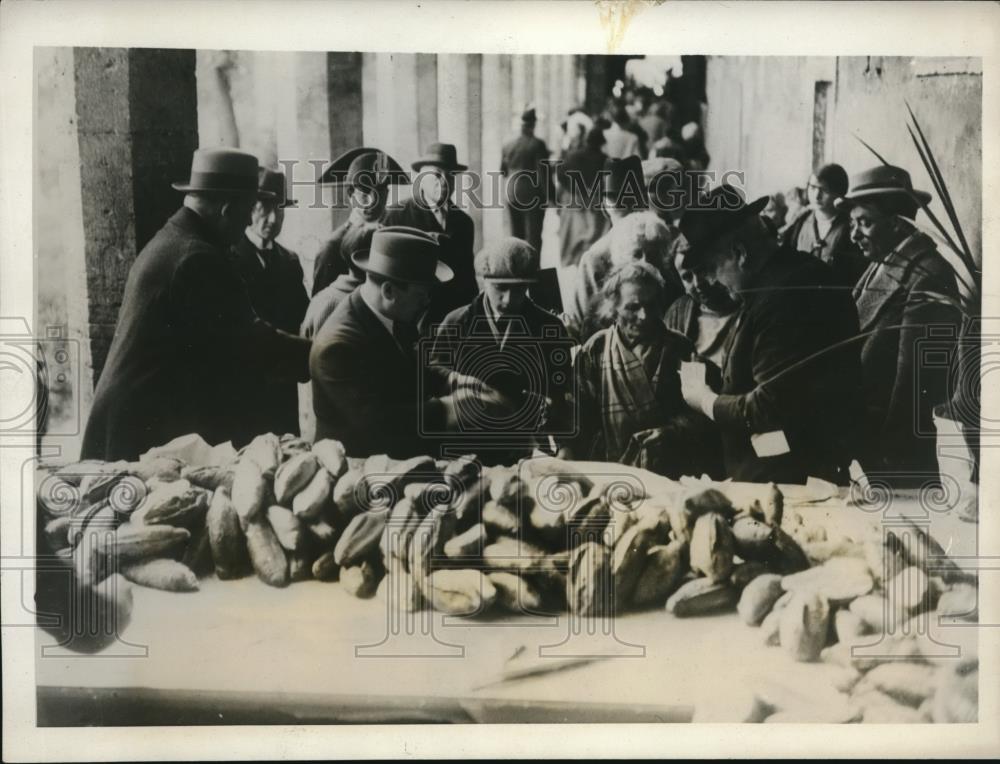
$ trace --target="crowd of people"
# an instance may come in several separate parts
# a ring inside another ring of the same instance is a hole
[[[611,102],[606,115],[567,114],[563,143],[554,153],[534,134],[535,110],[521,114],[521,131],[502,148],[507,234],[474,251],[475,223],[455,198],[456,175],[466,170],[452,144],[434,143],[411,167],[414,177],[384,151],[362,146],[336,159],[322,179],[345,187],[351,211],[316,256],[310,298],[299,259],[278,242],[288,198],[284,176],[237,149],[196,150],[182,207],[142,251],[129,274],[117,328],[85,432],[83,458],[132,459],[180,434],[196,432],[212,443],[231,440],[238,448],[259,432],[297,432],[296,384],[310,380],[317,438],[336,438],[352,456],[476,453],[485,463],[509,463],[535,453],[637,465],[674,478],[684,474],[800,484],[812,476],[846,484],[851,462],[903,484],[937,472],[934,442],[915,427],[949,392],[918,374],[917,346],[930,326],[959,324],[955,275],[914,218],[929,198],[900,167],[880,166],[850,175],[836,163],[817,167],[801,192],[747,201],[741,189],[725,182],[706,189],[689,181],[710,162],[697,124],[673,126],[666,104],[641,98]],[[565,305],[553,304],[542,288],[540,255],[544,209],[559,206],[561,267],[575,266],[573,292]],[[402,204],[389,204],[391,185],[412,184],[412,195]]]

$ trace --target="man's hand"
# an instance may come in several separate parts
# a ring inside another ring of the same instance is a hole
[[[706,383],[706,368],[704,364],[697,362],[683,362],[679,373],[680,377],[682,395],[686,403],[693,409],[705,413],[709,418],[713,418],[713,405],[717,396]]]
[[[452,393],[440,399],[445,404],[447,411],[447,430],[466,431],[471,427],[480,430],[485,430],[489,421],[507,418],[517,410],[517,404],[495,388],[473,377],[452,372],[449,376],[449,384],[452,388]]]

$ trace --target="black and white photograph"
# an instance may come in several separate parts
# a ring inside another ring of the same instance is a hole
[[[441,756],[991,756],[999,754],[996,701],[996,560],[990,379],[1000,328],[985,250],[995,245],[997,5],[955,3],[668,3],[596,2],[98,4],[76,30],[68,20],[90,3],[4,3],[3,33],[67,12],[67,19],[17,44],[17,123],[5,106],[4,133],[22,141],[18,165],[4,161],[2,296],[3,617],[4,665],[5,760]],[[57,745],[93,734],[93,747]]]

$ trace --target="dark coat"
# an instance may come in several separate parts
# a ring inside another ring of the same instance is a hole
[[[309,302],[303,281],[303,271],[297,255],[274,241],[272,252],[262,253],[269,265],[263,267],[257,255],[258,249],[245,235],[233,249],[234,261],[246,284],[251,303],[258,316],[272,326],[290,334],[298,334]],[[248,379],[244,389],[246,410],[245,433],[239,440],[248,440],[260,433],[299,433],[298,410],[298,389],[295,380],[261,377],[256,380]]]
[[[522,134],[502,146],[501,173],[508,178],[505,196],[505,204],[519,210],[530,209],[539,209],[551,199],[554,191],[552,173],[543,168],[543,164],[549,157],[549,152],[545,142],[533,135]]]
[[[529,299],[525,301],[508,338],[508,345],[502,349],[493,334],[487,316],[484,295],[480,294],[471,304],[451,312],[439,325],[434,339],[431,362],[448,371],[478,377],[487,369],[491,372],[485,381],[517,403],[519,415],[527,411],[534,393],[550,398],[552,402],[548,417],[549,426],[535,430],[533,421],[522,428],[503,427],[487,435],[470,448],[491,464],[511,464],[519,457],[529,456],[534,445],[548,447],[547,433],[557,437],[573,430],[567,397],[572,385],[571,368],[572,343],[561,320]],[[500,439],[498,433],[509,437],[511,448],[488,449]]]
[[[246,415],[238,394],[250,380],[268,374],[291,380],[307,380],[309,342],[270,327],[255,315],[245,286],[223,242],[217,241],[195,212],[182,207],[140,252],[129,273],[114,338],[99,382],[83,439],[82,457],[107,460],[134,459],[150,448],[187,433],[198,433],[211,444],[232,440],[237,445]]]
[[[360,291],[354,291],[325,322],[314,340],[310,360],[317,439],[334,438],[343,444],[349,456],[360,457],[384,453],[396,458],[406,458],[431,452],[432,448],[420,433],[442,432],[444,424],[443,407],[436,397],[446,392],[444,375],[438,370],[422,367],[414,350],[404,351],[384,325],[363,300]]]
[[[855,341],[804,360],[858,334],[858,314],[848,293],[831,288],[834,277],[826,265],[808,254],[777,252],[771,257],[748,286],[726,354],[721,392],[714,405],[714,418],[721,428],[727,476],[740,481],[802,483],[811,475],[843,484],[847,483],[847,468],[854,453],[860,410],[860,347]],[[755,453],[750,436],[782,430],[790,451],[781,455],[761,457]]]
[[[850,236],[850,224],[847,212],[841,212],[831,226],[820,249],[811,253],[830,266],[834,275],[835,282],[838,286],[852,290],[861,275],[867,267],[867,261]],[[814,213],[810,210],[801,215],[784,230],[781,236],[782,248],[789,252],[799,251],[797,243],[804,226],[814,224]]]
[[[948,366],[932,363],[932,353],[922,354],[921,347],[949,351],[958,335],[961,317],[957,308],[928,300],[926,293],[933,292],[957,300],[957,287],[952,269],[938,252],[932,239],[920,232],[915,232],[887,256],[879,268],[873,263],[862,277],[854,292],[862,332],[868,335],[860,348],[865,392],[866,449],[861,463],[866,472],[881,472],[896,475],[885,479],[899,485],[925,482],[927,473],[938,473],[932,411],[935,405],[945,402],[949,393]],[[929,327],[945,332],[943,340],[927,340]],[[917,473],[907,480],[906,472]]]
[[[441,243],[440,259],[454,270],[454,279],[436,289],[428,312],[427,321],[432,324],[439,322],[451,311],[468,304],[475,298],[479,291],[474,268],[474,223],[468,214],[454,206],[450,206],[446,221],[446,230],[442,231],[433,213],[419,204],[415,199],[411,198],[401,205],[390,208],[386,213],[385,226],[409,226],[429,233],[446,234]]]
[[[600,175],[607,157],[599,148],[585,147],[568,153],[563,163],[558,166],[556,176],[564,193],[562,202],[565,206],[560,210],[560,236],[561,262],[563,266],[576,265],[584,252],[596,242],[608,230],[609,222],[601,207]]]
[[[355,251],[369,247],[374,233],[381,226],[381,222],[360,221],[352,217],[332,231],[332,235],[322,246],[315,258],[312,291],[313,296],[334,282],[338,277],[349,273],[349,258]]]

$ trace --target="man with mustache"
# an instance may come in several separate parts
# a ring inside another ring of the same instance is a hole
[[[880,166],[855,175],[838,208],[849,211],[850,237],[869,263],[853,292],[865,340],[860,348],[865,392],[866,449],[859,460],[866,472],[882,472],[888,481],[901,486],[922,484],[938,472],[935,437],[919,433],[933,431],[932,410],[948,398],[948,376],[919,368],[919,342],[932,326],[958,335],[961,320],[955,276],[930,237],[918,230],[912,222],[921,204],[930,201],[930,193],[914,190],[909,174],[900,167]]]

